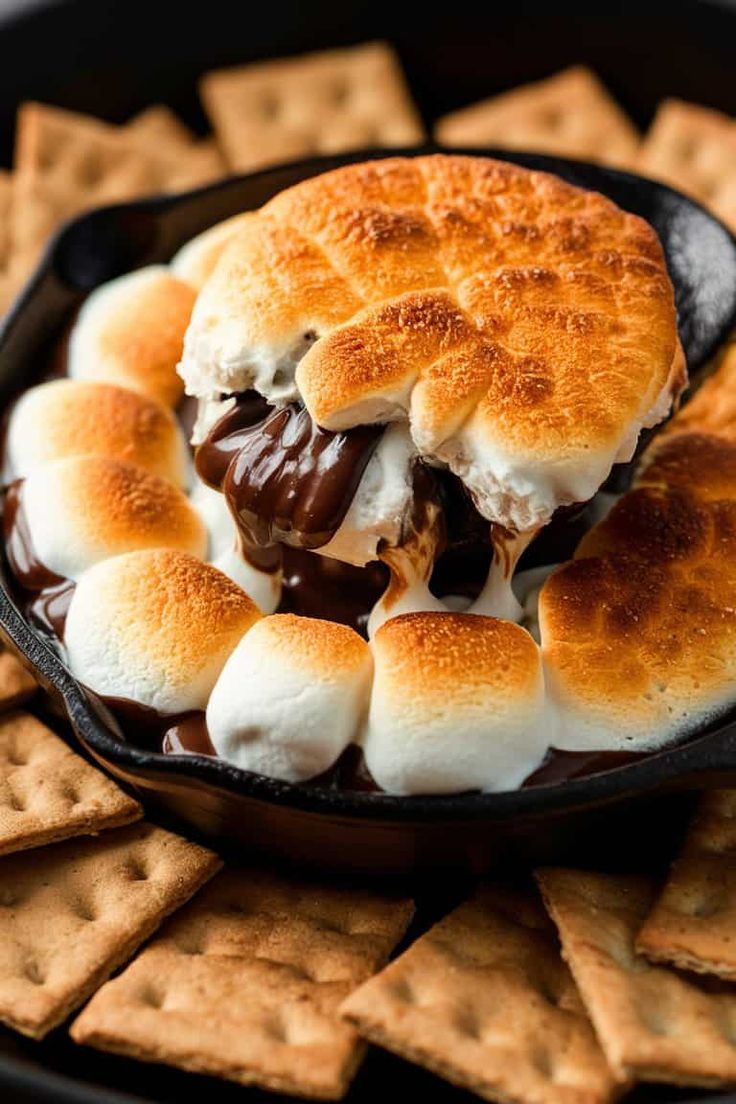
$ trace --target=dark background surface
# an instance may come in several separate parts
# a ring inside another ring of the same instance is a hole
[[[15,108],[22,99],[39,99],[120,121],[152,102],[166,102],[196,129],[206,128],[196,95],[196,79],[206,68],[385,37],[397,46],[422,113],[427,121],[448,110],[582,60],[593,67],[639,124],[645,126],[662,96],[675,95],[736,114],[736,16],[730,2],[542,3],[532,2],[437,5],[358,0],[338,2],[285,0],[278,4],[209,0],[204,4],[155,0],[80,0],[34,6],[25,13],[0,20],[0,158],[10,163]],[[274,1096],[153,1066],[145,1066],[72,1046],[62,1028],[41,1045],[0,1030],[0,1101],[110,1102],[137,1101],[178,1102],[204,1096],[214,1101],[275,1101]],[[378,1096],[455,1104],[475,1099],[384,1053],[372,1051],[348,1097],[351,1104],[373,1104]],[[658,1087],[638,1090],[627,1099],[636,1104],[728,1098]]]

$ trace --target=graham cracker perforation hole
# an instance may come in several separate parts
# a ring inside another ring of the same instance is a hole
[[[87,922],[94,922],[97,917],[96,910],[91,902],[80,898],[75,900],[72,905],[72,910],[77,917]]]
[[[128,876],[131,881],[145,881],[149,879],[150,875],[148,870],[143,860],[135,857],[130,857],[127,863],[127,870]]]
[[[139,992],[139,1000],[145,1005],[159,1010],[163,1005],[164,1001],[164,993],[152,983],[149,982],[142,987]]]
[[[474,1009],[469,1006],[462,1006],[455,1011],[452,1018],[455,1027],[459,1034],[471,1039],[479,1041],[482,1039],[482,1030]]]
[[[21,903],[20,895],[15,890],[8,888],[2,888],[0,891],[0,907],[4,907],[11,908]]]
[[[34,960],[30,960],[25,964],[24,971],[24,975],[32,984],[40,986],[44,984],[45,978],[45,974],[38,963]]]
[[[416,994],[407,979],[403,978],[399,978],[391,982],[390,989],[395,998],[405,1003],[409,1004],[416,1003]]]

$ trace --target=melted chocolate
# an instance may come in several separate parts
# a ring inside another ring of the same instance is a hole
[[[607,751],[574,752],[550,749],[544,761],[538,769],[523,782],[523,788],[546,784],[556,784],[605,772],[640,760],[646,756],[642,753]]]
[[[172,724],[165,730],[162,740],[162,749],[165,754],[193,754],[211,756],[216,756],[216,752],[210,740],[206,722],[206,715],[202,710],[183,715]]]
[[[304,407],[295,403],[280,409],[269,408],[263,399],[252,392],[240,397],[235,407],[218,421],[197,451],[196,467],[207,484],[223,490],[240,530],[246,554],[250,560],[257,551],[278,544],[314,549],[328,544],[343,521],[367,465],[383,433],[383,426],[360,426],[339,434],[320,430]]]
[[[26,616],[45,632],[63,641],[66,620],[70,605],[75,589],[75,581],[67,579],[55,586],[46,588],[28,597],[24,603]]]
[[[303,616],[331,620],[350,626],[364,636],[370,611],[388,586],[389,572],[385,565],[377,561],[362,567],[356,567],[328,557],[294,548],[283,547],[283,573],[282,594],[279,612],[289,612]]]
[[[3,514],[3,524],[6,555],[13,574],[22,588],[36,592],[67,582],[60,576],[55,574],[39,561],[35,553],[22,504],[22,480],[16,480],[6,489]]]

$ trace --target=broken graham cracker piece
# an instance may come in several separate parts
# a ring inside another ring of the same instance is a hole
[[[38,691],[38,685],[35,678],[31,673],[15,655],[8,651],[0,651],[0,712],[14,708],[29,700]]]
[[[360,46],[259,63],[212,72],[203,77],[200,84],[201,97],[220,144],[231,167],[244,171],[313,154],[330,153],[373,146],[411,146],[424,141],[424,130],[395,53],[386,43],[374,42]]]
[[[103,987],[73,1024],[71,1033],[76,1042],[136,1058],[226,1078],[240,1083],[316,1099],[342,1098],[361,1060],[364,1049],[354,1030],[337,1016],[341,1001],[385,962],[410,921],[414,906],[409,901],[341,887],[288,880],[261,871],[225,870],[191,905],[174,917],[144,952],[119,976]]]
[[[48,238],[64,220],[92,207],[158,193],[185,190],[213,179],[221,173],[221,163],[215,151],[195,145],[189,150],[156,149],[120,128],[80,114],[36,103],[25,103],[19,108],[16,139],[11,232],[14,265],[26,275],[31,270]]]
[[[61,738],[30,714],[13,712],[0,717],[0,855],[36,847],[75,836],[90,834],[131,823],[142,816],[141,806],[103,773],[69,748]]]
[[[674,99],[667,99],[661,104],[640,148],[636,171],[661,180],[701,201],[734,230],[736,226],[736,120],[718,111]]]
[[[736,790],[719,790],[705,794],[688,833],[682,851],[676,860],[663,890],[646,919],[636,939],[636,949],[654,961],[671,963],[680,968],[736,980]]]
[[[736,1083],[736,991],[715,979],[697,979],[651,963],[635,951],[634,940],[655,900],[657,889],[652,879],[560,869],[543,869],[536,874],[546,905],[558,928],[565,957],[571,969],[610,1064],[620,1076],[689,1086],[718,1087]]]
[[[222,865],[212,852],[145,822],[105,833],[96,839],[71,841],[34,851],[33,856],[13,855],[0,860],[0,1021],[32,1038],[42,1038],[80,1005],[152,934],[166,916],[186,902]]]
[[[611,1100],[624,1088],[612,1074],[600,1048],[569,971],[561,959],[554,930],[536,895],[500,887],[486,887],[419,938],[407,951],[348,998],[340,1011],[367,1039],[486,1099],[504,1104],[570,1104]]]
[[[435,139],[448,147],[494,146],[511,149],[522,149],[594,161],[629,168],[634,162],[640,141],[638,131],[593,72],[580,65],[564,70],[544,80],[522,86],[441,117],[435,125]]]

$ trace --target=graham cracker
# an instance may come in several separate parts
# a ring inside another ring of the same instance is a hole
[[[736,120],[715,110],[669,98],[661,104],[641,146],[637,163],[638,171],[661,180],[701,201],[732,228],[736,230]]]
[[[653,965],[635,950],[635,938],[656,899],[657,888],[652,879],[550,868],[537,873],[543,897],[560,933],[562,948],[612,1068],[621,1076],[688,1086],[719,1087],[736,1082],[736,991],[715,979],[692,978],[665,967]]]
[[[14,187],[12,174],[5,170],[0,170],[0,315],[5,312],[22,285],[22,280],[14,270],[12,266],[12,251],[11,228]]]
[[[638,131],[593,72],[582,66],[574,66],[541,81],[527,84],[446,115],[436,122],[434,134],[438,142],[447,146],[496,146],[511,149],[522,149],[628,167],[634,162],[640,140]]]
[[[226,870],[201,895],[170,922],[146,950],[124,972],[101,989],[71,1027],[72,1037],[78,1042],[146,1061],[157,1062],[314,1099],[338,1099],[343,1096],[364,1053],[355,1031],[338,1017],[338,1007],[347,995],[383,964],[409,923],[414,908],[409,901],[339,887],[283,879],[262,871]]]
[[[221,147],[231,167],[244,171],[317,153],[331,153],[372,146],[411,146],[424,140],[424,130],[395,53],[386,43],[377,42],[217,71],[205,75],[200,82],[201,97]]]
[[[553,927],[535,895],[499,887],[486,887],[419,938],[407,951],[343,1002],[341,1012],[367,1039],[488,1100],[509,1104],[568,1104],[611,1100],[621,1089],[603,1055],[570,973],[561,959]]]
[[[187,148],[195,143],[194,135],[166,105],[155,104],[146,108],[130,119],[123,129],[127,134],[147,143],[156,143],[169,148]]]
[[[109,778],[69,748],[61,738],[30,714],[13,712],[0,717],[0,855],[31,848],[75,836],[91,834],[130,823],[142,817],[141,806]]]
[[[13,708],[28,701],[38,690],[38,685],[34,677],[15,655],[7,651],[0,651],[0,712]]]
[[[36,103],[24,103],[19,110],[16,137],[11,233],[14,267],[25,275],[31,270],[49,236],[67,219],[89,208],[150,194],[183,190],[203,183],[221,174],[221,162],[210,148],[193,147],[184,154],[181,149],[157,149],[119,128],[86,116]]]
[[[671,963],[680,968],[736,980],[736,790],[712,791],[705,795],[688,833],[681,853],[675,862],[666,885],[654,905],[636,939],[636,949],[654,961]]]
[[[215,854],[157,827],[146,823],[111,831],[94,840],[76,840],[35,851],[31,862],[27,855],[13,855],[0,860],[0,1021],[29,1036],[40,1039],[61,1022],[125,962],[171,912],[182,905],[222,865]]]

